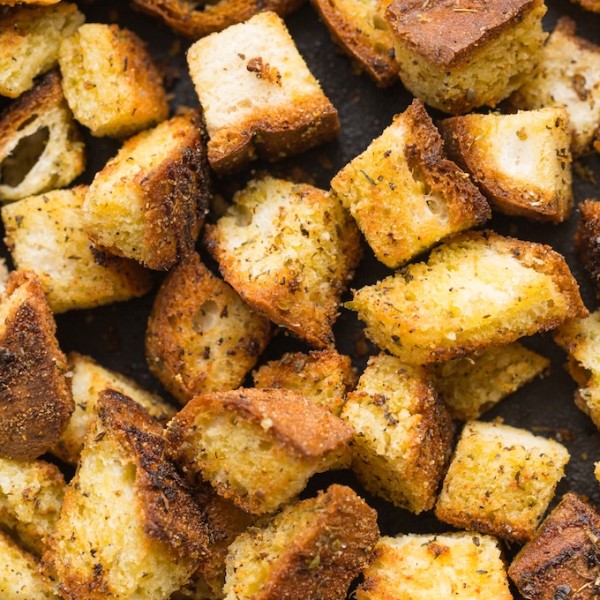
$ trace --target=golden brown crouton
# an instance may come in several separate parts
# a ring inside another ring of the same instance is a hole
[[[578,4],[583,8],[590,11],[595,12],[600,12],[600,0],[572,0],[574,3]]]
[[[582,263],[587,272],[590,277],[597,297],[600,298],[600,201],[596,201],[588,199],[578,204],[579,215],[577,231],[574,239],[577,250]]]
[[[343,168],[331,182],[332,188],[355,219],[378,259],[390,268],[396,268],[449,235],[480,225],[492,215],[486,201],[465,173],[445,157],[442,150],[442,139],[420,101],[415,100],[405,112],[395,117],[394,122],[360,155]]]
[[[272,327],[269,321],[251,310],[232,288],[209,271],[196,253],[192,253],[175,267],[163,283],[156,297],[146,332],[146,356],[150,369],[169,391],[184,405],[194,395],[206,392],[231,390],[239,387],[248,371],[252,368],[270,340]]]
[[[493,2],[486,0],[440,0],[433,2],[418,0],[394,0],[384,15],[395,39],[395,53],[401,79],[406,88],[429,105],[452,114],[461,114],[483,105],[494,106],[521,86],[537,64],[546,34],[542,30],[542,17],[547,10],[543,0],[504,0]]]
[[[354,429],[352,452],[352,468],[361,482],[369,491],[417,514],[433,507],[438,487],[443,475],[450,454],[454,428],[446,408],[436,394],[424,368],[404,365],[397,358],[383,354],[370,358],[366,369],[360,378],[356,391],[350,393],[341,417]]]
[[[227,560],[227,576],[224,591],[226,600],[304,600],[308,598],[323,600],[344,600],[352,580],[369,561],[379,535],[375,512],[349,487],[333,485],[315,498],[308,499],[286,508],[263,528],[255,528],[237,538],[230,548]]]
[[[242,23],[202,39],[193,44],[187,54],[191,76],[204,111],[209,135],[208,156],[212,168],[220,173],[238,168],[258,156],[271,160],[298,153],[335,137],[339,128],[337,111],[325,95],[300,55],[281,18],[272,12],[263,12]]]
[[[372,286],[364,287],[355,293],[354,300],[346,305],[358,311],[360,318],[367,323],[366,333],[380,348],[385,349],[408,363],[419,364],[448,360],[484,349],[489,346],[510,343],[521,337],[556,327],[567,319],[588,314],[579,295],[579,288],[563,257],[548,246],[501,236],[491,231],[465,233],[434,250],[427,262],[413,264]]]
[[[152,280],[149,273],[134,261],[109,255],[96,250],[92,247],[82,225],[84,196],[88,190],[87,186],[79,186],[71,189],[57,190],[42,195],[30,197],[3,207],[1,212],[6,234],[5,240],[16,268],[35,271],[45,288],[50,307],[56,314],[74,309],[90,308],[143,295],[152,287]]]
[[[77,121],[89,128],[94,136],[126,137],[160,122],[168,117],[168,105],[160,74],[144,44],[134,32],[111,25],[93,23],[84,25],[62,42],[59,54],[59,63],[63,78],[64,94]]]
[[[562,222],[568,218],[573,205],[569,118],[567,110],[561,106],[509,114],[474,114],[442,120],[441,129],[449,156],[472,175],[494,207],[500,212],[510,215],[522,216],[541,221]]]
[[[320,348],[330,345],[332,341],[332,326],[337,316],[339,299],[361,256],[358,230],[338,199],[317,188],[304,184],[296,184],[283,180],[266,177],[261,180],[254,180],[234,196],[234,204],[215,226],[208,226],[206,237],[208,248],[215,258],[226,281],[256,310],[311,344]]]
[[[69,382],[66,377],[66,358],[59,348],[55,337],[56,325],[45,297],[43,287],[33,272],[15,271],[9,276],[5,294],[0,305],[0,456],[21,460],[31,460],[41,455],[57,442],[66,426],[74,407]]]
[[[165,442],[161,427],[141,406],[116,391],[103,391],[98,401],[98,416],[89,432],[76,476],[67,488],[60,516],[43,558],[44,567],[60,595],[73,600],[127,599],[132,598],[159,599],[166,598],[188,580],[205,555],[209,539],[209,534],[203,513],[188,487],[165,456]]]
[[[524,543],[532,536],[552,498],[557,484],[564,474],[564,468],[570,457],[565,447],[555,441],[534,435],[525,430],[499,424],[471,421],[465,425],[446,476],[435,510],[437,518],[457,527],[492,534],[504,539]]]
[[[15,200],[67,185],[83,172],[85,164],[84,146],[62,92],[59,74],[54,71],[45,77],[43,81],[9,107],[0,117],[0,201]]]
[[[151,269],[167,270],[192,250],[203,222],[208,202],[208,166],[206,161],[205,138],[201,115],[192,111],[161,123],[155,128],[138,134],[125,142],[119,151],[94,178],[84,201],[85,226],[93,242],[120,256],[135,259]]]
[[[239,389],[231,392],[217,392],[194,397],[168,424],[167,434],[172,455],[182,466],[187,475],[194,479],[198,473],[215,488],[218,493],[249,513],[258,514],[272,512],[303,490],[309,478],[315,473],[327,470],[344,456],[353,431],[338,418],[295,392],[284,390]]]
[[[357,600],[439,600],[443,599],[470,600],[512,600],[501,550],[494,537],[464,532],[433,535],[402,535],[395,538],[382,536],[375,549],[375,559],[364,571],[365,581],[359,586],[355,596]]]

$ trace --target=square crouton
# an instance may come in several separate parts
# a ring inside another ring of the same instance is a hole
[[[0,117],[0,167],[1,171],[0,200],[4,201],[21,199],[27,196],[66,186],[84,171],[85,163],[84,145],[63,95],[58,72],[53,72],[45,76],[44,80],[9,107]]]
[[[145,45],[135,33],[117,26],[95,23],[82,25],[74,34],[64,40],[61,44],[58,58],[63,79],[64,94],[76,120],[88,128],[94,136],[125,137],[152,126],[168,117],[168,104],[160,73]]]
[[[465,425],[446,476],[435,510],[437,518],[456,527],[492,534],[504,539],[524,543],[531,538],[552,498],[557,484],[564,474],[564,468],[570,458],[567,449],[556,441],[537,436],[525,430],[499,424],[471,421]]]
[[[56,313],[77,309],[90,308],[143,295],[152,287],[152,281],[149,272],[143,269],[137,262],[105,254],[94,249],[82,225],[84,196],[88,190],[87,186],[79,186],[71,189],[57,190],[41,195],[30,197],[3,207],[1,212],[6,234],[5,240],[16,268],[35,271],[45,288],[50,308]]]
[[[382,354],[369,359],[366,369],[361,376],[356,390],[350,394],[341,416],[354,430],[352,449],[352,468],[363,485],[371,492],[417,514],[432,508],[451,450],[454,427],[445,406],[437,396],[423,367],[413,367],[402,364],[397,358]]]
[[[199,474],[222,496],[231,500],[240,508],[252,514],[271,513],[301,492],[312,475],[330,468],[345,456],[352,432],[338,417],[295,392],[284,390],[239,389],[231,392],[217,392],[194,397],[168,424],[167,434],[172,455],[192,480]]]
[[[109,598],[166,598],[187,581],[202,560],[208,544],[209,534],[202,510],[186,484],[165,456],[165,442],[161,427],[141,406],[116,391],[102,391],[98,404],[98,416],[89,432],[76,475],[67,488],[59,519],[43,557],[44,570],[61,596],[75,600],[97,600]]]
[[[316,497],[305,500],[286,508],[269,523],[239,536],[230,547],[227,563],[227,574],[224,590],[225,600],[280,600],[284,598],[291,600],[311,599],[328,600],[344,600],[352,580],[369,561],[379,536],[375,512],[350,487],[333,485]]]
[[[568,318],[588,315],[579,293],[579,288],[563,257],[548,246],[501,236],[490,231],[464,233],[432,251],[428,261],[414,264],[372,286],[363,287],[346,306],[358,311],[360,318],[367,323],[366,334],[380,347],[411,364],[425,364],[453,359],[496,345],[511,343],[521,337],[557,327]]]
[[[195,252],[184,259],[171,271],[158,292],[148,322],[146,334],[146,356],[150,370],[183,405],[193,396],[206,392],[231,390],[239,387],[249,370],[253,367],[270,340],[272,328],[270,321],[254,312],[230,286],[209,271]]]
[[[579,213],[577,227],[577,231],[574,239],[576,248],[580,259],[591,280],[597,298],[600,298],[600,201],[596,201],[588,199],[578,204]]]
[[[254,180],[234,196],[234,203],[216,225],[207,227],[206,239],[209,250],[215,258],[226,281],[256,310],[312,345],[323,348],[332,344],[332,326],[337,316],[339,300],[361,256],[359,233],[354,223],[337,198],[312,186],[267,177],[261,180]]]
[[[405,112],[395,117],[394,122],[360,155],[343,168],[331,182],[332,188],[355,219],[378,259],[390,268],[396,268],[449,235],[480,225],[492,215],[486,201],[467,175],[443,155],[441,137],[420,101],[415,100]]]
[[[544,109],[525,111],[507,115],[495,114],[474,114],[451,118],[442,122],[441,129],[449,156],[474,177],[494,208],[505,214],[527,217],[539,221],[562,222],[569,217],[573,205],[569,118],[568,112],[562,107],[550,107]]]
[[[401,79],[406,88],[426,103],[445,112],[456,114],[466,113],[479,106],[494,106],[520,87],[537,64],[546,34],[542,30],[542,18],[547,10],[543,0],[504,0],[493,2],[486,0],[440,0],[433,2],[418,0],[394,0],[384,15],[395,39],[395,53]]]
[[[56,325],[44,294],[43,286],[33,272],[13,271],[9,277],[0,310],[0,456],[20,460],[32,460],[49,450],[59,439],[67,424],[74,407],[69,381],[66,376],[67,366],[66,358],[60,350],[55,336]]]
[[[204,111],[209,136],[208,157],[212,168],[220,173],[238,168],[257,156],[271,160],[298,153],[333,138],[339,130],[337,111],[325,95],[299,53],[281,18],[272,12],[264,12],[253,17],[247,21],[199,40],[191,46],[187,55],[191,76]]]
[[[206,161],[205,138],[201,116],[195,112],[188,112],[161,123],[156,128],[140,133],[126,141],[118,152],[95,177],[85,197],[84,206],[85,225],[93,242],[114,254],[134,259],[152,269],[167,270],[192,250],[204,220],[208,202],[208,166]]]
[[[598,540],[600,536],[600,515],[594,507],[575,494],[570,492],[562,498],[560,503],[544,521],[533,537],[521,550],[510,565],[509,575],[523,596],[533,600],[579,599],[584,600],[596,598],[600,590],[600,559],[598,555]]]
[[[453,417],[464,421],[476,419],[503,399],[546,371],[551,363],[548,359],[525,347],[517,342],[505,345],[490,347],[479,353],[430,366],[430,372],[433,377],[434,386],[449,409]]]

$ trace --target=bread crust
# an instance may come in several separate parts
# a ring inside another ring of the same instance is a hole
[[[592,281],[596,297],[600,298],[600,201],[595,201],[590,199],[586,199],[578,205],[579,215],[577,229],[574,239],[575,245],[582,263]]]

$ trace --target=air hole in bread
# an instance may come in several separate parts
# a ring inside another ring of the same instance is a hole
[[[39,114],[35,113],[31,115],[26,119],[17,127],[17,131],[21,131],[26,128],[26,127],[37,119],[38,119]]]
[[[196,332],[202,332],[210,329],[219,321],[219,308],[215,301],[209,300],[202,304],[199,310],[193,318],[193,327]]]
[[[239,226],[249,226],[252,222],[253,218],[253,214],[247,207],[238,205],[234,209],[235,213],[236,225]]]
[[[0,164],[0,182],[10,187],[17,187],[25,178],[38,161],[44,150],[48,142],[50,134],[48,127],[43,127],[34,133],[28,136],[23,137],[18,143],[11,154]]]

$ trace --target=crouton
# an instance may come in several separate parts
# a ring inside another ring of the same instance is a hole
[[[0,24],[0,95],[16,98],[33,86],[34,78],[50,69],[57,64],[59,49],[62,39],[73,34],[85,19],[74,3],[60,2],[56,6],[40,7],[21,7],[2,17]]]
[[[190,478],[195,479],[197,474],[210,483],[221,496],[231,500],[241,509],[252,514],[272,512],[303,490],[310,476],[328,469],[345,455],[352,432],[339,418],[295,392],[284,390],[239,389],[231,392],[216,392],[194,397],[170,422],[166,431],[172,456],[179,463]]]
[[[75,403],[75,409],[62,436],[51,452],[65,462],[73,464],[77,463],[84,444],[85,437],[91,423],[94,419],[97,400],[100,392],[111,389],[125,395],[146,409],[150,415],[164,425],[176,412],[175,408],[163,400],[157,395],[142,388],[137,383],[121,374],[110,370],[96,363],[91,357],[72,352],[68,356],[68,361],[71,378],[73,398]]]
[[[137,262],[96,251],[90,244],[89,239],[82,226],[84,197],[88,186],[80,186],[72,189],[56,190],[43,195],[33,196],[3,207],[1,212],[6,234],[5,241],[10,250],[13,262],[17,268],[35,271],[45,288],[50,307],[56,314],[74,309],[90,308],[143,295],[152,287],[152,278]]]
[[[445,406],[437,396],[424,368],[404,365],[396,358],[382,354],[370,358],[366,369],[361,376],[356,390],[350,394],[341,416],[354,430],[352,450],[352,468],[361,482],[369,491],[417,514],[433,507],[440,482],[450,454],[454,428]]]
[[[239,168],[257,156],[271,160],[298,153],[335,137],[339,129],[337,111],[324,94],[299,53],[281,18],[272,12],[263,12],[242,23],[202,39],[193,44],[187,54],[191,77],[205,114],[209,137],[208,156],[211,167],[220,173]]]
[[[224,591],[226,600],[299,600],[310,598],[325,600],[344,600],[352,580],[369,561],[379,535],[375,512],[347,486],[333,485],[317,496],[288,507],[262,528],[256,528],[239,536],[230,547],[227,563],[227,573]]]
[[[561,222],[568,218],[573,205],[569,118],[568,112],[562,107],[550,107],[544,109],[524,111],[509,115],[493,114],[482,115],[474,114],[447,119],[441,123],[441,129],[449,156],[474,177],[494,208],[505,214],[521,216],[540,221]]]
[[[533,537],[521,550],[510,565],[509,575],[525,598],[536,600],[554,600],[558,598],[583,600],[596,598],[600,592],[600,557],[598,553],[598,540],[600,536],[600,514],[593,506],[574,493],[568,492],[562,499],[560,503],[544,521]]]
[[[61,43],[58,60],[63,77],[63,88],[66,99],[76,119],[90,130],[93,136],[125,137],[157,124],[168,117],[168,104],[160,73],[144,43],[135,33],[114,25],[93,23],[81,26],[76,32]]]
[[[425,3],[421,0],[394,0],[384,14],[395,40],[395,55],[398,65],[400,78],[407,89],[426,103],[445,112],[459,114],[470,112],[474,108],[485,105],[493,107],[521,86],[536,66],[546,34],[542,31],[542,18],[547,9],[542,0],[503,0],[499,2],[442,0]]]
[[[574,239],[580,260],[591,279],[594,290],[597,298],[600,298],[600,201],[596,201],[588,199],[578,204],[579,213],[577,231]]]
[[[195,112],[189,112],[164,122],[153,129],[140,133],[126,141],[118,152],[95,177],[84,200],[85,226],[93,242],[115,254],[136,260],[152,269],[167,270],[193,249],[207,210],[208,200],[208,168],[205,151],[205,136],[201,116]]]
[[[338,354],[335,350],[324,350],[307,353],[293,352],[284,354],[280,360],[268,362],[253,373],[254,385],[258,388],[266,388],[287,389],[296,391],[338,416],[342,409],[346,399],[346,393],[354,389],[356,382],[356,375],[352,367],[350,357]]]
[[[435,508],[435,515],[442,521],[461,528],[478,531],[523,544],[531,538],[552,498],[557,484],[564,474],[564,468],[570,458],[567,449],[556,441],[537,436],[525,430],[495,423],[472,421],[465,425],[458,443]]]
[[[57,442],[66,426],[74,407],[69,381],[66,376],[67,367],[66,358],[59,348],[55,337],[56,327],[52,313],[45,298],[43,287],[33,272],[14,271],[9,277],[0,310],[0,456],[20,460],[32,460],[44,453]]]
[[[117,392],[111,390],[102,392],[98,401],[98,416],[89,432],[76,475],[67,488],[60,516],[43,557],[43,567],[61,596],[75,600],[92,600],[110,598],[166,598],[187,581],[204,557],[209,539],[209,534],[202,511],[191,491],[165,456],[165,443],[160,425],[138,404]]]
[[[62,92],[58,73],[52,72],[45,77],[43,81],[9,107],[0,117],[0,201],[15,200],[67,185],[83,172],[85,165],[85,155],[84,146]]]
[[[572,138],[571,149],[574,155],[581,155],[589,151],[594,139],[600,140],[600,47],[583,38],[575,35],[576,25],[569,17],[561,17],[545,45],[540,64],[536,71],[512,97],[511,102],[519,108],[535,109],[547,106],[565,106],[569,113]]]
[[[482,414],[490,409],[503,399],[549,369],[550,361],[545,357],[515,342],[507,345],[490,347],[479,353],[445,362],[430,365],[430,372],[433,377],[434,386],[449,409],[453,417],[465,421],[479,418]]]
[[[209,271],[196,253],[192,253],[175,267],[163,283],[157,295],[148,322],[146,334],[146,356],[150,370],[183,405],[192,397],[203,392],[232,390],[239,387],[247,373],[254,365],[270,340],[272,328],[270,322],[250,309],[232,288]]]
[[[574,3],[578,4],[583,8],[590,11],[595,12],[600,12],[600,0],[572,0]]]
[[[372,286],[363,287],[346,306],[358,311],[360,318],[367,323],[366,334],[381,348],[389,351],[408,363],[423,364],[453,359],[496,345],[507,344],[523,336],[554,328],[569,318],[587,315],[577,284],[563,257],[548,246],[501,236],[491,231],[463,233],[432,252],[427,262],[413,264]]]
[[[396,537],[382,537],[375,548],[375,558],[363,572],[365,579],[355,593],[356,600],[420,600],[447,599],[512,600],[501,550],[494,537],[466,532],[433,535],[403,535]]]
[[[358,230],[338,199],[312,186],[267,177],[261,180],[254,180],[234,196],[234,204],[215,226],[207,226],[205,236],[209,250],[215,258],[226,281],[256,310],[312,345],[321,349],[332,344],[332,326],[337,316],[339,299],[361,256]]]
[[[343,168],[331,182],[332,188],[355,219],[378,260],[391,268],[396,268],[449,235],[480,225],[492,215],[485,199],[465,174],[443,154],[441,137],[420,101],[415,100],[405,112],[395,117],[394,122],[360,155]]]

